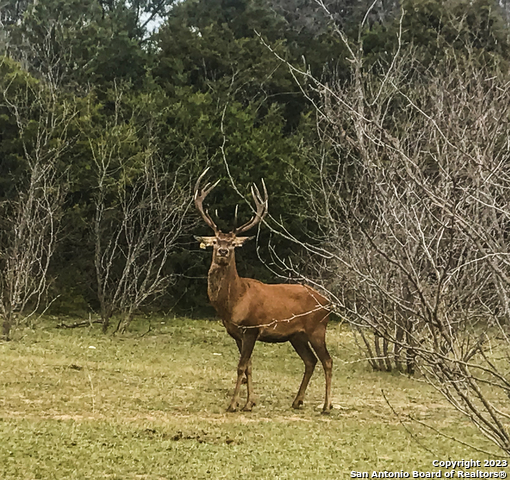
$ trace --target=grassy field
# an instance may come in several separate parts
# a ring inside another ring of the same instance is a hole
[[[218,321],[152,319],[152,329],[147,333],[138,332],[116,337],[102,335],[94,328],[60,331],[47,322],[32,330],[18,331],[15,341],[0,343],[0,479],[331,479],[350,478],[350,471],[432,471],[432,460],[483,458],[487,456],[448,439],[417,423],[406,423],[409,434],[385,401],[382,390],[396,412],[404,416],[409,415],[439,430],[485,449],[495,450],[428,385],[405,376],[375,373],[365,365],[348,328],[332,322],[328,330],[328,345],[334,360],[333,398],[334,410],[330,416],[321,416],[324,384],[322,368],[317,368],[311,382],[303,410],[295,411],[289,408],[302,378],[303,364],[289,344],[275,345],[257,344],[253,356],[255,389],[259,403],[251,413],[225,413],[236,376],[237,349]]]

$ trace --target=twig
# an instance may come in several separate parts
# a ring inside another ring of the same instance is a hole
[[[432,454],[434,457],[438,455],[423,444],[411,430],[407,427],[399,414],[398,414],[389,401],[383,389],[381,389],[382,396],[393,413],[397,418],[399,422],[414,441],[421,447],[425,450]]]

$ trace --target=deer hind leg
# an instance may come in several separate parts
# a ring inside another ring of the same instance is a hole
[[[331,396],[332,367],[333,363],[330,355],[326,347],[325,336],[326,328],[321,326],[310,337],[310,343],[321,362],[323,366],[325,374],[325,401],[322,413],[327,414],[332,409]]]
[[[305,393],[311,377],[314,371],[317,362],[317,358],[310,347],[307,336],[301,335],[296,335],[290,339],[290,342],[305,364],[305,370],[299,390],[293,403],[291,408],[298,409],[303,404]]]
[[[243,383],[243,379],[246,378],[247,390],[247,401],[243,409],[245,411],[251,411],[252,407],[255,403],[253,397],[252,376],[251,357],[256,340],[256,335],[252,335],[248,336],[244,336],[241,341],[236,341],[240,350],[240,358],[237,370],[237,380],[233,396],[230,404],[226,411],[231,412],[236,412],[239,402],[241,384]]]

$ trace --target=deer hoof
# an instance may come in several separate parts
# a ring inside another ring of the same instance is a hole
[[[242,411],[246,412],[250,412],[252,411],[252,407],[256,405],[256,402],[251,400],[248,400],[245,405],[242,409]]]
[[[331,406],[333,405],[328,405],[330,406],[324,406],[322,411],[321,414],[324,415],[329,415],[333,407]]]
[[[236,412],[237,410],[237,404],[233,404],[229,405],[229,406],[226,411],[230,413]]]
[[[302,407],[303,403],[303,401],[301,400],[297,400],[299,401],[294,401],[292,405],[292,408],[295,409],[300,409]]]

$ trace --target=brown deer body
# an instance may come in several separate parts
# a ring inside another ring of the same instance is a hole
[[[214,230],[215,237],[198,237],[203,248],[213,246],[213,256],[208,275],[208,293],[210,301],[220,317],[227,331],[235,340],[240,352],[240,358],[237,371],[237,380],[234,393],[227,411],[235,411],[238,407],[241,385],[245,377],[247,385],[247,400],[243,410],[250,411],[255,403],[253,394],[251,357],[256,340],[273,343],[289,341],[302,359],[305,365],[305,370],[301,385],[292,406],[298,409],[303,403],[306,389],[317,362],[316,354],[321,361],[325,373],[326,391],[323,412],[327,414],[332,407],[330,398],[332,369],[332,360],[327,350],[325,340],[326,329],[329,318],[328,300],[308,286],[293,284],[265,284],[257,280],[238,277],[235,260],[235,248],[241,246],[249,237],[238,237],[237,234],[248,230],[261,221],[267,212],[267,193],[264,186],[265,199],[262,198],[257,188],[252,189],[252,194],[257,207],[256,214],[249,222],[227,234],[221,233],[201,204],[206,196],[216,185],[207,184],[203,190],[199,189],[200,182],[206,171],[199,178],[195,187],[195,205],[208,225]]]

